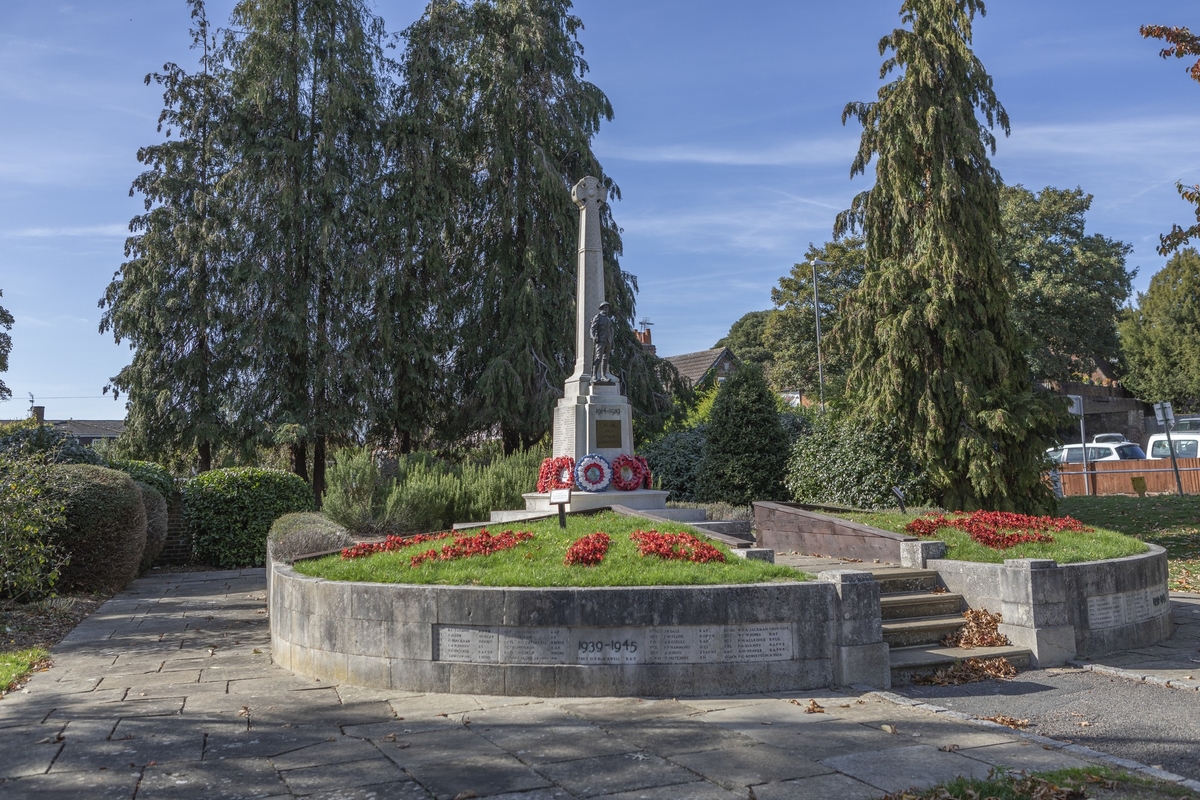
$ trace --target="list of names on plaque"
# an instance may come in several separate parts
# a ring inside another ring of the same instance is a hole
[[[1164,590],[1141,589],[1135,591],[1089,597],[1087,603],[1089,628],[1095,630],[1117,627],[1122,625],[1142,623],[1169,612],[1169,598]]]
[[[544,664],[684,664],[697,663],[785,661],[795,657],[791,624],[786,623],[714,626],[671,626],[598,628],[437,626],[437,660],[473,663]]]

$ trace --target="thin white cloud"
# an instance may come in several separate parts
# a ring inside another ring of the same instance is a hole
[[[1148,162],[1177,160],[1180,155],[1200,156],[1200,145],[1195,133],[1200,127],[1200,116],[1179,116],[1078,122],[1059,124],[1014,125],[1012,136],[1000,145],[1003,153],[1020,157],[1042,156]]]
[[[647,163],[684,163],[717,166],[769,166],[786,167],[819,166],[842,163],[849,164],[854,155],[857,139],[857,135],[844,138],[830,138],[802,140],[766,148],[733,148],[701,144],[673,144],[646,146],[601,143],[597,148],[598,155],[603,159],[623,160]]]
[[[21,229],[5,232],[1,235],[5,238],[48,238],[71,237],[89,237],[100,238],[119,237],[123,238],[129,235],[128,225],[124,223],[112,223],[114,224],[65,227],[38,227]]]

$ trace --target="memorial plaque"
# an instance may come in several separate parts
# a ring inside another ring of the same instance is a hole
[[[787,623],[731,626],[666,626],[603,628],[437,626],[437,660],[473,663],[614,665],[784,661],[795,657],[791,625]]]
[[[1142,623],[1169,612],[1169,599],[1166,592],[1147,589],[1141,589],[1130,592],[1095,596],[1088,598],[1088,627],[1095,630],[1118,627],[1122,625]]]
[[[623,449],[622,424],[620,420],[596,420],[596,446],[601,449]]]

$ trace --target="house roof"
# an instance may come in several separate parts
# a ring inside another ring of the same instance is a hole
[[[125,424],[124,420],[46,420],[45,424],[60,430],[65,430],[76,437],[85,438],[117,438],[124,430]],[[19,420],[0,420],[0,424],[14,422]]]
[[[729,349],[728,347],[719,347],[708,350],[668,357],[665,359],[676,367],[680,375],[690,380],[693,385],[699,383],[704,377],[719,361]]]

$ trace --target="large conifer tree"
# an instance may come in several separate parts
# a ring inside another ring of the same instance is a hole
[[[995,147],[993,126],[1008,131],[1008,117],[993,91],[991,79],[971,49],[973,19],[985,12],[981,0],[904,0],[900,17],[906,25],[881,39],[882,78],[896,71],[900,75],[880,89],[876,102],[847,104],[842,120],[857,119],[864,129],[851,174],[861,174],[876,159],[876,183],[839,216],[836,234],[861,228],[867,240],[867,272],[852,300],[847,321],[854,349],[850,383],[863,411],[882,421],[897,421],[913,453],[924,466],[939,504],[952,509],[988,508],[1044,511],[1053,507],[1053,497],[1040,479],[1045,449],[1051,442],[1062,403],[1034,396],[1029,368],[1008,317],[1013,278],[998,256],[995,242],[1000,226],[999,177],[987,157]]]
[[[133,219],[124,262],[99,304],[105,310],[100,325],[101,332],[111,330],[117,342],[128,340],[135,351],[132,363],[120,371],[108,388],[128,396],[127,432],[136,452],[165,459],[195,449],[200,472],[211,468],[215,448],[228,438],[228,391],[237,360],[233,343],[239,323],[225,312],[229,297],[229,213],[219,185],[229,168],[227,78],[201,0],[191,0],[193,49],[200,51],[199,70],[190,73],[172,62],[145,79],[163,86],[164,108],[159,117],[159,130],[166,128],[167,141],[139,149],[138,158],[148,169],[138,176],[129,192],[144,195],[146,213]]]
[[[382,21],[368,12],[365,0],[242,0],[233,11],[233,26],[238,32],[226,52],[233,73],[232,93],[237,115],[238,164],[232,175],[238,200],[238,224],[244,232],[244,246],[239,256],[239,310],[244,317],[256,319],[255,336],[245,342],[256,358],[238,405],[243,416],[266,419],[291,447],[294,472],[307,479],[307,445],[312,442],[313,493],[322,496],[327,439],[346,435],[363,415],[364,367],[371,329],[366,313],[377,256],[373,231],[379,200],[379,145],[384,73]]]

